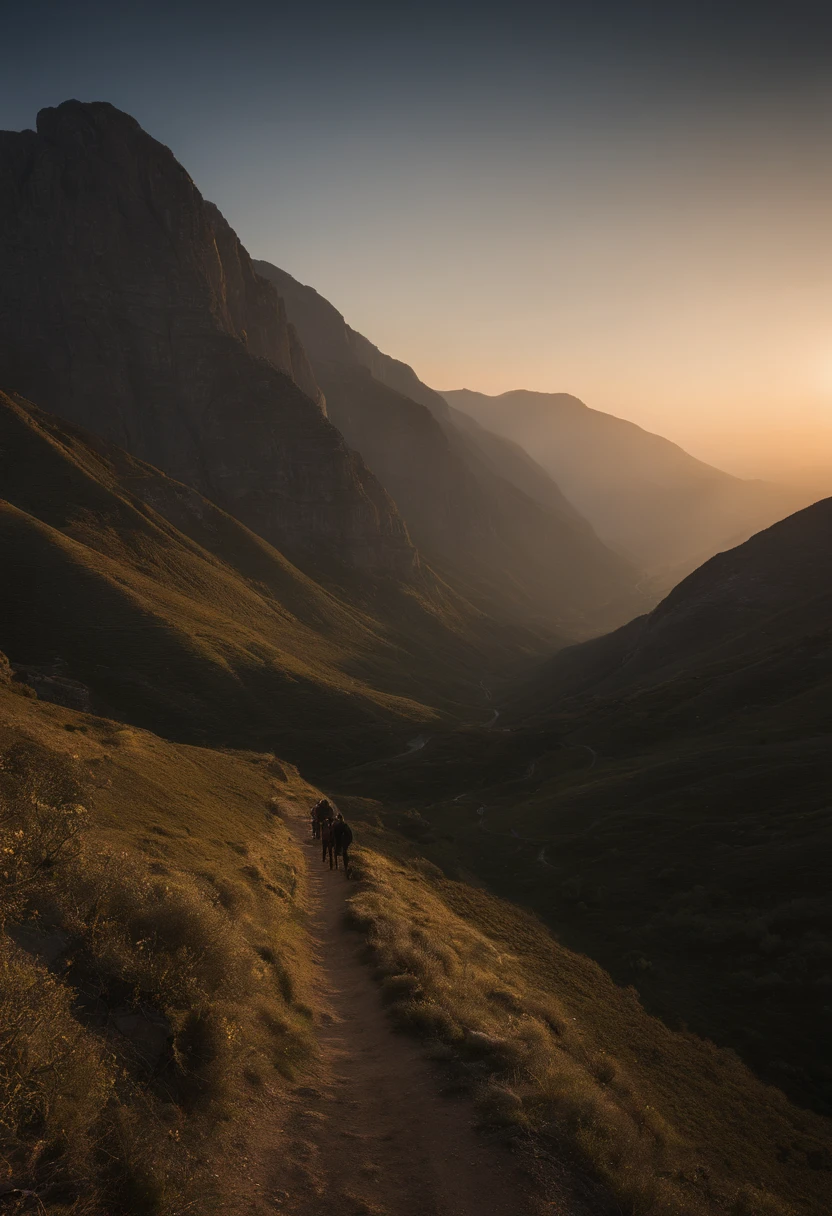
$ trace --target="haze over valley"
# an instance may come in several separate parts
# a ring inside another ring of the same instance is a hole
[[[178,4],[117,12],[89,0],[75,13],[41,1],[14,16],[0,54],[0,822],[0,1209],[16,1216],[278,1216],[827,1216],[832,1172],[830,687],[832,668],[832,482],[821,346],[829,283],[824,222],[830,21],[813,5],[660,10],[648,5],[389,12]]]

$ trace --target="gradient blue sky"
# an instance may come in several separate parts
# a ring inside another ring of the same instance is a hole
[[[575,393],[590,403],[665,433],[707,458],[746,471],[832,462],[832,5],[817,3],[616,3],[411,6],[236,3],[50,3],[34,0],[4,14],[0,64],[0,127],[32,127],[38,109],[71,97],[108,100],[128,111],[176,153],[206,196],[218,203],[253,255],[271,259],[330,298],[354,325],[437,387],[499,392],[516,386]]]

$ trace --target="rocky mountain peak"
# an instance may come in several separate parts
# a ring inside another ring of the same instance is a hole
[[[257,274],[243,245],[215,206],[207,202],[169,149],[146,134],[135,120],[108,104],[71,101],[38,114],[38,131],[0,132],[0,263],[5,268],[0,311],[0,384],[118,444],[206,494],[302,563],[304,553],[329,556],[366,568],[409,571],[417,560],[405,527],[390,498],[325,418],[324,397],[275,287]]]

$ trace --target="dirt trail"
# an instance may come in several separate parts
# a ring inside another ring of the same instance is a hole
[[[343,925],[345,899],[353,888],[342,873],[321,867],[319,846],[307,837],[303,839],[310,874],[311,926],[321,971],[320,996],[325,1009],[317,1032],[323,1055],[319,1084],[295,1087],[286,1117],[286,1138],[268,1179],[269,1210],[300,1216],[522,1216],[538,1210],[524,1198],[530,1184],[513,1155],[501,1144],[488,1143],[472,1126],[473,1110],[468,1100],[442,1095],[440,1071],[426,1059],[417,1043],[392,1031],[370,970],[360,956],[361,938]]]

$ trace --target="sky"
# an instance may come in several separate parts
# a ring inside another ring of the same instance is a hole
[[[705,459],[751,476],[832,476],[832,5],[808,0],[667,3],[585,0],[581,3],[445,4],[214,3],[1,2],[0,129],[33,127],[38,109],[71,98],[112,101],[173,150],[204,194],[218,204],[252,255],[273,261],[332,300],[353,326],[439,389],[564,391],[673,439]]]

